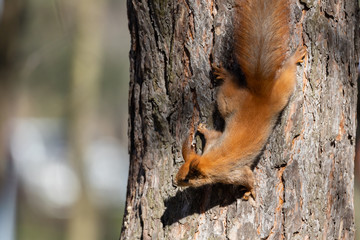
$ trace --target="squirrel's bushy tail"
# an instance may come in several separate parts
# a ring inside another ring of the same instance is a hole
[[[271,91],[276,73],[281,67],[286,56],[289,36],[289,4],[288,0],[236,0],[236,11],[234,36],[235,40],[234,45],[236,58],[246,78],[247,84],[250,90],[257,94],[266,95]]]

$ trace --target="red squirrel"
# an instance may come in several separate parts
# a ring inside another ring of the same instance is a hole
[[[251,195],[255,198],[253,172],[251,168],[266,142],[275,124],[278,115],[286,105],[293,92],[296,81],[296,65],[301,62],[306,53],[305,47],[299,46],[293,55],[286,59],[288,46],[289,32],[289,0],[235,0],[236,11],[234,33],[234,50],[236,59],[240,66],[246,80],[246,86],[242,87],[238,84],[239,78],[222,67],[213,66],[215,76],[223,81],[217,96],[217,102],[220,113],[225,121],[225,128],[223,132],[207,129],[204,124],[199,124],[197,131],[203,134],[206,142],[202,155],[197,154],[192,143],[195,130],[191,130],[182,147],[182,152],[185,162],[178,171],[175,182],[179,186],[199,186],[207,184],[220,183],[246,186],[245,200]]]

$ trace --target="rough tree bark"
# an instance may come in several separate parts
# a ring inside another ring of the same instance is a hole
[[[357,89],[356,72],[359,46],[355,44],[358,36],[358,1],[339,0],[335,1],[290,0],[292,37],[289,42],[292,51],[299,43],[303,43],[309,51],[304,63],[298,67],[296,91],[282,114],[255,168],[256,200],[245,201],[241,199],[244,190],[240,187],[220,185],[181,189],[174,186],[173,179],[182,162],[180,147],[191,123],[203,122],[220,129],[222,124],[215,110],[216,87],[210,64],[214,62],[221,63],[230,68],[234,66],[232,59],[232,27],[233,1],[229,0],[208,1],[128,0],[129,29],[132,37],[130,54],[131,72],[129,104],[129,114],[130,168],[125,212],[121,239],[350,239],[354,238],[353,170]]]

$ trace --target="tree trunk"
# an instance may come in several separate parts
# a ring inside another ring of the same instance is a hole
[[[232,32],[233,0],[208,1],[128,0],[129,26],[132,40],[130,55],[131,73],[129,103],[129,137],[130,167],[126,208],[121,239],[350,239],[354,239],[353,170],[356,117],[358,45],[355,44],[358,36],[358,8],[357,1],[340,0],[336,1],[291,1],[291,32],[290,47],[292,51],[301,42],[307,47],[308,54],[303,63],[297,70],[297,85],[288,105],[282,113],[254,171],[256,200],[242,201],[243,187],[218,184],[197,188],[179,188],[174,185],[174,178],[183,161],[181,154],[181,146],[191,124],[205,123],[210,127],[221,128],[222,122],[215,109],[216,86],[211,70],[211,62],[221,63],[230,69],[233,65],[232,46]]]

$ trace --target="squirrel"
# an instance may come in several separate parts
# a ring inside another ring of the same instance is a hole
[[[296,69],[297,63],[302,63],[307,50],[301,44],[291,56],[287,58],[287,51],[289,35],[289,16],[290,12],[288,0],[236,0],[235,8],[234,45],[235,58],[244,74],[246,81],[246,86],[240,86],[238,77],[221,66],[212,65],[216,78],[223,81],[217,95],[217,103],[219,111],[225,121],[225,127],[223,132],[207,129],[204,124],[199,124],[197,131],[204,135],[206,143],[201,155],[197,154],[193,142],[194,134],[194,126],[182,147],[182,154],[185,162],[178,171],[175,182],[179,186],[199,186],[207,184],[220,183],[244,186],[247,190],[243,197],[246,201],[250,195],[255,198],[253,173],[252,169],[257,157],[263,148],[276,122],[277,117],[287,104],[294,90],[296,82]]]

